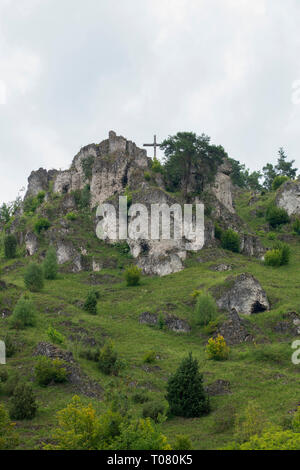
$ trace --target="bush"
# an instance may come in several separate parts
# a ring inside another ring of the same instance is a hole
[[[77,218],[77,214],[74,213],[74,212],[70,212],[66,215],[66,219],[70,221],[75,221]]]
[[[26,288],[30,290],[32,292],[38,292],[42,290],[44,285],[44,275],[43,271],[41,267],[35,263],[31,263],[27,268],[24,275],[24,281]]]
[[[7,382],[8,378],[8,373],[6,369],[0,369],[0,384],[3,383]]]
[[[281,242],[277,242],[274,247],[279,250],[280,250],[281,254],[281,265],[285,265],[289,264],[291,252],[291,250],[288,244]]]
[[[193,318],[195,325],[205,326],[212,321],[216,319],[217,315],[217,306],[215,300],[210,294],[202,293],[198,295],[194,313]]]
[[[206,353],[209,359],[211,359],[219,361],[228,359],[230,350],[226,343],[224,337],[219,334],[218,335],[214,340],[214,338],[210,338],[207,345],[206,349]]]
[[[241,415],[236,418],[235,427],[235,433],[236,437],[239,442],[243,442],[249,440],[252,436],[256,435],[260,436],[262,433],[266,425],[266,419],[263,411],[256,401],[250,401],[247,405],[244,411]]]
[[[107,375],[117,375],[119,370],[118,354],[115,350],[114,345],[112,341],[108,341],[103,347],[100,351],[99,355],[98,364],[100,371]]]
[[[18,420],[30,420],[34,418],[38,407],[36,401],[36,399],[31,386],[27,383],[23,383],[16,386],[13,395],[11,399],[10,414],[10,418]]]
[[[141,269],[136,266],[137,265],[134,265],[127,267],[125,271],[125,279],[128,287],[129,286],[136,286],[140,284],[141,276]]]
[[[289,245],[286,244],[281,242],[277,242],[275,245],[273,250],[269,250],[265,255],[264,261],[265,265],[272,266],[280,266],[289,264],[291,251]]]
[[[164,316],[162,312],[160,312],[158,318],[157,323],[158,329],[162,330],[164,328],[165,324],[165,320]]]
[[[91,314],[96,315],[97,313],[97,296],[94,290],[90,290],[88,294],[83,307],[85,311],[86,311]]]
[[[215,222],[214,235],[215,233],[215,238],[219,240],[221,240],[222,235],[223,231],[220,226],[216,223]]]
[[[269,206],[266,213],[266,219],[270,225],[271,227],[275,228],[279,226],[284,224],[289,223],[289,218],[288,214],[285,209],[279,207],[273,206]]]
[[[149,402],[151,403],[146,403],[143,408],[142,413],[143,418],[147,418],[150,417],[155,423],[159,422],[159,417],[164,415],[165,412],[165,408],[163,404],[159,402]]]
[[[51,225],[48,219],[44,218],[40,218],[35,222],[34,227],[34,231],[38,234],[39,234],[43,231],[45,231],[49,229]]]
[[[198,361],[192,357],[191,353],[184,359],[173,376],[172,375],[168,381],[167,388],[167,394],[166,398],[169,404],[170,413],[176,416],[180,416],[188,418],[199,417],[209,412],[210,408],[209,402],[209,398],[203,387],[203,376],[199,372],[198,365]]]
[[[176,438],[176,440],[173,446],[173,450],[191,450],[193,449],[191,441],[189,437],[184,435],[177,435]]]
[[[240,450],[272,450],[276,451],[281,450],[299,450],[300,446],[300,433],[296,433],[292,431],[288,430],[283,430],[279,427],[270,426],[265,429],[263,433],[259,436],[255,434],[249,440],[249,441],[242,444],[237,448]]]
[[[229,230],[224,231],[221,236],[221,244],[222,248],[238,253],[240,250],[240,237],[238,233],[231,229],[227,229]]]
[[[133,394],[132,399],[134,403],[139,404],[143,404],[149,401],[149,396],[146,392],[142,390],[143,391],[137,391]]]
[[[149,171],[145,171],[144,173],[144,177],[146,181],[150,181],[151,179],[151,175]]]
[[[15,307],[12,315],[10,319],[10,323],[12,328],[24,329],[29,326],[35,326],[35,315],[36,313],[35,308],[32,302],[28,297],[22,296],[18,301]]]
[[[6,351],[6,357],[9,358],[13,356],[16,352],[17,351],[17,347],[16,342],[14,337],[13,337],[9,334],[7,334],[4,339]]]
[[[154,158],[152,162],[151,168],[152,170],[153,171],[157,173],[163,173],[163,167],[157,158]]]
[[[79,351],[79,357],[87,360],[97,362],[99,361],[100,349],[98,348],[84,348]]]
[[[52,359],[45,357],[40,357],[37,362],[35,369],[35,376],[37,381],[40,386],[48,386],[51,382],[58,383],[62,383],[67,381],[67,371],[64,366],[65,364],[63,360],[57,359]]]
[[[298,406],[298,408],[293,417],[292,422],[292,429],[296,432],[300,433],[300,406]]]
[[[154,363],[156,359],[156,353],[154,351],[150,351],[146,353],[145,353],[143,358],[143,362],[146,363]]]
[[[59,344],[63,344],[65,340],[65,338],[62,334],[52,327],[50,326],[47,331],[47,334],[52,343]]]
[[[224,407],[219,409],[215,412],[214,419],[214,431],[217,433],[223,433],[228,431],[234,427],[235,421],[236,410],[235,409],[231,404],[229,404]]]
[[[46,255],[43,265],[44,275],[45,279],[52,280],[57,279],[58,265],[56,251],[54,247],[50,247],[47,252]]]
[[[282,175],[279,175],[275,177],[272,183],[272,189],[275,191],[284,183],[290,179],[286,176]]]
[[[294,231],[297,235],[300,235],[300,220],[298,217],[294,222],[292,227]]]
[[[8,235],[6,235],[4,239],[4,253],[6,258],[9,259],[15,258],[16,254],[17,242],[16,237],[12,234]]]
[[[39,205],[40,205],[40,203],[37,197],[31,196],[32,197],[27,197],[24,202],[24,212],[27,214],[34,213]]]
[[[9,415],[5,408],[3,404],[0,404],[0,450],[14,450],[17,445],[18,445],[19,441],[18,435],[15,431],[14,427],[15,425],[10,420]]]
[[[277,267],[281,265],[281,254],[280,250],[276,250],[274,249],[266,252],[264,258],[264,263],[266,266],[270,266]]]

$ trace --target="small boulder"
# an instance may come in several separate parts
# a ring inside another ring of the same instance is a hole
[[[227,278],[224,285],[219,289],[212,288],[212,291],[216,298],[217,304],[220,309],[229,311],[230,312],[234,309],[243,314],[248,315],[259,313],[270,309],[270,305],[266,293],[256,278],[252,275],[248,273],[244,273],[234,278]]]
[[[228,345],[234,345],[243,343],[253,341],[253,337],[249,333],[245,327],[242,320],[235,309],[233,309],[228,315],[227,319],[223,322],[216,332],[216,337],[218,333],[219,334],[224,337],[225,340]]]

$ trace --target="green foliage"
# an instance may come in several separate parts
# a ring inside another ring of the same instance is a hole
[[[42,290],[44,286],[44,275],[43,270],[38,264],[34,263],[30,263],[26,269],[24,275],[24,282],[27,289],[28,289],[32,292],[38,292]]]
[[[50,326],[47,331],[47,336],[48,336],[52,343],[59,344],[63,344],[65,341],[65,337],[59,332],[54,328]]]
[[[294,222],[292,227],[294,231],[297,235],[300,235],[300,220],[298,217]]]
[[[273,246],[280,251],[281,255],[281,265],[285,265],[289,264],[291,252],[290,246],[287,244],[279,241]]]
[[[136,286],[140,284],[141,277],[141,273],[142,273],[141,269],[139,268],[135,265],[130,265],[132,266],[128,266],[125,271],[125,279],[128,287],[129,286]]]
[[[289,218],[288,214],[285,209],[271,205],[271,206],[268,207],[266,214],[266,219],[270,225],[271,227],[275,228],[279,226],[284,224],[289,223]]]
[[[107,342],[102,348],[99,353],[98,366],[101,372],[102,372],[107,375],[117,375],[119,371],[120,367],[120,364],[118,360],[118,355],[116,349],[115,351],[114,343],[111,341],[107,341]]]
[[[177,435],[176,438],[175,442],[173,446],[173,450],[192,450],[193,448],[191,441],[189,437],[185,435]]]
[[[201,293],[201,294],[197,296],[197,301],[194,312],[193,317],[193,324],[203,326],[210,324],[208,323],[216,319],[217,315],[217,306],[215,301],[213,297],[209,294],[205,293]]]
[[[278,158],[276,168],[277,171],[280,176],[285,176],[290,179],[294,179],[296,177],[297,169],[292,167],[295,161],[296,160],[288,161],[287,160],[287,156],[285,153],[283,148],[280,148],[278,152]]]
[[[1,368],[0,371],[0,385],[6,382],[7,382],[8,378],[8,373],[6,369]]]
[[[243,413],[236,417],[235,428],[235,433],[236,437],[239,442],[243,442],[249,440],[252,436],[257,435],[261,435],[266,425],[266,420],[265,415],[263,411],[256,401],[252,400],[253,401],[249,401]]]
[[[191,352],[181,363],[174,375],[172,375],[168,381],[167,388],[167,394],[166,398],[169,404],[169,409],[171,414],[188,418],[199,417],[209,412],[210,410],[209,399],[203,387],[203,376],[199,372],[198,361],[192,357]]]
[[[154,363],[156,360],[156,355],[155,351],[149,351],[145,353],[143,357],[143,362],[146,363]]]
[[[40,218],[35,222],[34,226],[34,230],[37,234],[41,234],[41,232],[46,231],[50,228],[51,224],[48,219],[44,218]]]
[[[281,254],[280,250],[276,249],[274,249],[266,252],[264,258],[264,264],[267,266],[279,267],[281,264]]]
[[[70,213],[66,214],[65,218],[70,221],[75,221],[77,218],[77,214],[73,212],[68,212]]]
[[[24,202],[24,206],[23,206],[25,214],[30,214],[35,212],[38,207],[39,207],[40,203],[37,197],[31,196],[29,197],[27,197]]]
[[[222,235],[223,231],[221,227],[216,223],[215,224],[215,228],[214,232],[215,236],[216,239],[221,240]]]
[[[206,184],[214,180],[218,167],[227,155],[222,146],[210,145],[210,138],[203,134],[199,136],[192,132],[179,132],[175,135],[171,136],[162,143],[161,147],[165,153],[165,173],[170,190],[175,191],[182,190],[184,195],[187,196],[189,182],[191,171],[193,171],[197,185],[196,191],[202,192]]]
[[[75,190],[73,193],[74,198],[76,205],[79,209],[84,209],[89,208],[91,195],[90,192],[90,185],[86,184],[82,190]]]
[[[137,404],[143,404],[149,401],[150,399],[148,394],[143,390],[138,390],[133,394],[132,398],[133,402]]]
[[[3,404],[0,404],[0,450],[14,450],[17,446],[19,442],[19,437],[14,428],[15,424],[10,421],[9,415]]]
[[[38,358],[37,363],[35,366],[35,376],[38,384],[43,387],[48,385],[53,382],[54,383],[63,383],[67,381],[67,372],[64,361],[57,359],[51,359],[43,356],[43,357]]]
[[[145,171],[144,173],[144,177],[146,181],[150,181],[151,179],[151,175],[149,171]]]
[[[10,324],[12,328],[23,329],[29,326],[34,326],[35,324],[36,311],[33,303],[30,299],[23,295],[18,301],[15,307],[12,315],[10,319]],[[15,349],[12,346],[11,350]]]
[[[162,173],[163,175],[164,169],[162,165],[159,160],[155,157],[154,156],[152,163],[151,168],[153,172],[158,173]]]
[[[236,411],[232,404],[228,404],[221,408],[218,408],[214,414],[214,431],[217,433],[223,433],[227,431],[232,429],[234,427],[236,419]]]
[[[32,389],[31,385],[24,383],[16,386],[10,404],[10,418],[18,420],[30,420],[34,418],[36,414],[38,408],[35,396]]]
[[[257,171],[250,172],[250,170],[245,168],[247,167],[235,159],[229,158],[229,161],[231,165],[232,171],[230,175],[232,180],[233,184],[242,188],[245,188],[253,190],[260,190],[262,187],[259,181],[263,175]]]
[[[86,348],[81,348],[79,352],[79,357],[90,361],[98,362],[99,360],[100,349],[98,347],[96,348],[88,348],[84,347]]]
[[[279,427],[269,426],[260,436],[256,434],[250,437],[249,441],[242,444],[237,448],[240,450],[272,450],[276,451],[283,450],[300,450],[300,433],[289,430],[283,430]]]
[[[163,404],[160,402],[151,402],[144,404],[143,408],[142,413],[143,418],[151,418],[154,422],[158,423],[165,412],[165,408]]]
[[[45,279],[52,280],[56,279],[57,277],[58,269],[58,265],[56,251],[54,247],[50,247],[47,251],[45,259],[43,265],[44,275]]]
[[[277,172],[273,165],[269,163],[268,163],[263,167],[263,171],[264,181],[263,185],[269,192],[272,188],[272,185],[274,180],[277,175]]]
[[[8,234],[10,235],[6,235],[4,239],[4,253],[6,258],[9,259],[15,258],[16,255],[17,241],[16,237],[12,234]]]
[[[165,320],[164,316],[162,312],[160,312],[158,316],[158,318],[157,325],[160,330],[162,330],[164,328],[165,324]]]
[[[274,249],[267,251],[265,255],[264,261],[265,265],[278,267],[279,266],[285,265],[289,264],[291,251],[289,246],[285,243],[279,241],[274,245]]]
[[[272,183],[272,189],[275,191],[283,184],[290,179],[286,176],[282,175],[279,175],[275,177]]]
[[[226,360],[228,359],[230,350],[226,343],[225,339],[222,335],[218,334],[219,335],[215,338],[210,338],[206,347],[206,353],[209,359],[215,360],[218,361]]]
[[[95,158],[93,155],[90,155],[85,158],[81,160],[81,163],[82,169],[86,179],[89,180],[92,178],[92,169],[94,164]]]
[[[225,231],[224,230],[221,236],[221,244],[222,248],[223,248],[230,251],[238,253],[240,250],[240,237],[238,233],[231,229],[229,229]]]
[[[298,406],[297,410],[294,415],[292,421],[292,427],[294,431],[300,433],[300,406]]]
[[[130,248],[127,242],[128,241],[119,241],[115,243],[113,245],[121,255],[128,256],[129,256],[130,252]]]
[[[97,296],[94,290],[90,290],[87,295],[86,299],[83,306],[84,310],[93,315],[96,315],[97,313]]]

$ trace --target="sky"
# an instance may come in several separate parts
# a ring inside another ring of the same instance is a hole
[[[252,170],[260,169],[267,162],[276,162],[278,148],[282,146],[300,169],[300,0],[0,0],[0,203],[14,200],[27,181],[30,172],[41,167],[66,169],[81,146],[106,139],[111,129],[140,145],[151,142],[155,133],[160,141],[179,131],[190,131],[210,135],[212,143],[222,145],[230,156],[244,163]]]

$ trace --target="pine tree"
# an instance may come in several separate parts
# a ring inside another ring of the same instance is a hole
[[[277,171],[280,176],[287,176],[288,178],[295,179],[297,171],[299,171],[295,168],[293,168],[293,163],[294,165],[295,160],[291,160],[290,162],[286,161],[287,157],[285,153],[283,148],[280,148],[278,152],[278,158],[276,167],[275,167]]]
[[[53,280],[57,278],[58,265],[57,260],[56,251],[54,247],[50,247],[47,252],[44,262],[43,266],[45,279]]]
[[[181,363],[174,375],[170,377],[167,387],[167,393],[166,398],[169,404],[170,413],[176,416],[180,416],[188,418],[199,417],[209,412],[210,408],[208,395],[206,393],[203,386],[203,376],[199,372],[198,363],[197,359],[193,359],[191,352]]]

